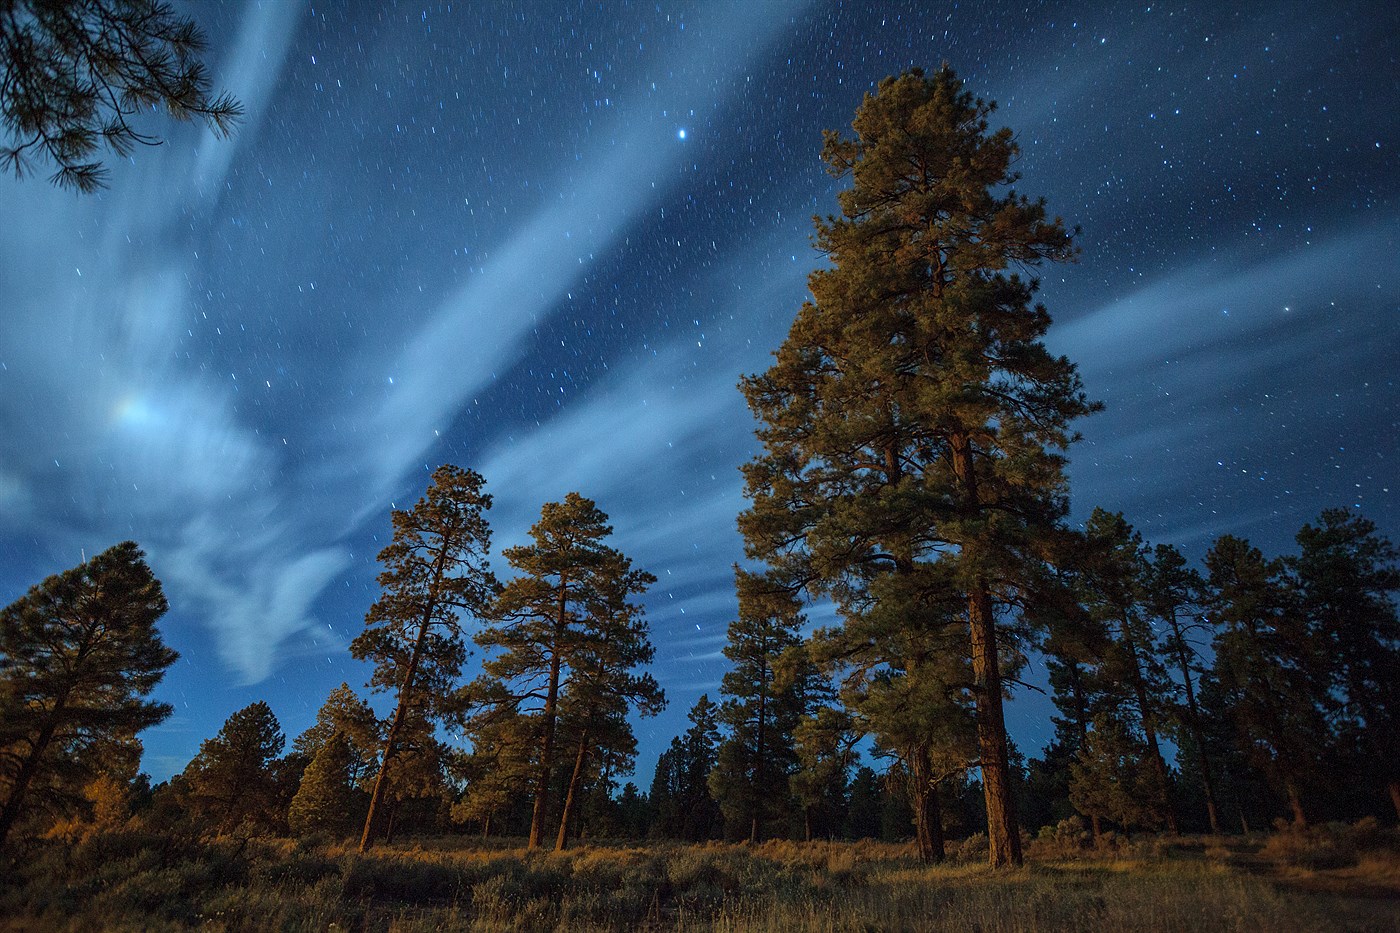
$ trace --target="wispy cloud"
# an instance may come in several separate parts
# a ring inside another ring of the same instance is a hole
[[[165,146],[120,169],[110,196],[78,200],[33,184],[0,180],[0,211],[35,221],[0,231],[7,267],[25,269],[22,280],[0,270],[0,407],[8,427],[0,463],[1,531],[34,536],[56,552],[92,551],[122,537],[137,537],[146,547],[178,610],[209,625],[226,665],[248,684],[269,676],[287,639],[312,627],[317,600],[350,563],[349,539],[366,516],[380,514],[406,474],[414,470],[466,401],[521,356],[524,338],[664,189],[639,179],[663,179],[686,154],[663,115],[714,103],[717,77],[750,64],[787,26],[792,6],[714,5],[694,24],[707,40],[688,44],[656,92],[637,92],[624,134],[569,165],[564,199],[541,208],[499,243],[484,246],[492,259],[414,325],[401,345],[336,347],[321,372],[335,373],[335,361],[393,375],[392,389],[370,403],[346,397],[330,415],[357,428],[353,440],[315,429],[295,460],[281,439],[264,431],[274,404],[216,352],[191,355],[198,262],[178,235],[192,191],[214,196],[198,202],[221,223],[217,205],[225,180],[277,101],[278,81],[297,31],[297,4],[251,3],[215,82],[241,97],[249,117],[234,142],[203,135],[195,146]],[[334,460],[339,483],[328,483],[323,463]],[[608,457],[600,452],[588,466],[601,469]],[[524,482],[528,470],[501,466]],[[626,443],[626,420],[613,424]]]

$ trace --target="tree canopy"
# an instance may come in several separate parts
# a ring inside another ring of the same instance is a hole
[[[1067,504],[1063,452],[1075,437],[1069,422],[1097,407],[1085,397],[1074,364],[1047,351],[1042,341],[1051,317],[1033,298],[1038,284],[1015,269],[1073,257],[1070,234],[1044,207],[1014,191],[1017,146],[1009,130],[988,131],[992,105],[974,98],[949,68],[928,76],[916,69],[883,81],[856,111],[853,137],[827,132],[822,157],[832,175],[852,182],[838,197],[842,215],[816,221],[816,245],[831,261],[808,279],[812,299],[802,306],[770,370],[744,379],[740,385],[760,425],[763,452],[743,469],[751,507],[739,519],[747,550],[792,585],[845,602],[883,575],[913,575],[921,563],[940,562],[965,605],[992,864],[1020,863],[1019,839],[1011,793],[1003,712],[1003,653],[1016,653],[1020,640],[997,622],[1042,584]]]
[[[228,136],[243,114],[242,105],[227,93],[215,94],[201,57],[207,41],[192,20],[177,15],[168,4],[154,0],[12,0],[0,5],[0,120],[9,144],[0,148],[0,162],[18,178],[31,173],[37,160],[56,166],[51,182],[88,193],[104,186],[108,171],[94,156],[103,147],[119,157],[127,157],[137,145],[158,145],[159,137],[137,130],[129,121],[144,111],[158,106],[178,120],[202,119],[217,135]]]
[[[46,579],[0,613],[0,807],[0,846],[27,811],[49,809],[52,817],[61,813],[85,784],[120,760],[139,757],[137,733],[166,719],[172,707],[146,699],[179,655],[165,645],[155,624],[167,609],[166,599],[139,546],[127,540],[74,568]]]

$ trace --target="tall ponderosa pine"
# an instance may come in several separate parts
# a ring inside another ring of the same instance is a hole
[[[556,841],[556,852],[567,847],[583,797],[583,784],[591,765],[601,770],[618,765],[628,771],[635,756],[636,742],[626,715],[634,709],[644,716],[655,716],[666,706],[664,693],[651,675],[636,670],[652,661],[654,654],[642,605],[630,601],[632,597],[644,593],[657,579],[649,573],[631,568],[631,559],[612,549],[603,555],[594,577],[595,597],[589,609],[589,623],[572,651],[568,687],[560,702],[561,721],[573,747],[573,764],[565,792]]]
[[[578,688],[578,700],[586,706],[590,690],[599,703],[613,703],[619,695],[627,702],[649,703],[641,695],[655,689],[655,683],[632,675],[631,667],[649,659],[651,650],[639,607],[628,603],[629,598],[644,591],[655,578],[631,568],[630,560],[603,542],[612,533],[606,515],[592,501],[573,491],[563,501],[544,504],[540,520],[529,530],[533,543],[508,549],[503,554],[518,574],[503,587],[493,609],[493,623],[476,637],[477,644],[494,654],[483,663],[484,675],[458,693],[457,703],[467,710],[463,723],[468,734],[510,720],[536,731],[537,748],[529,848],[541,846],[549,813],[550,792],[559,753],[559,729],[564,691]],[[590,742],[584,733],[585,758]]]
[[[140,756],[136,733],[167,718],[170,706],[145,700],[178,655],[164,645],[155,624],[168,607],[162,590],[135,542],[123,542],[72,569],[46,579],[0,613],[0,801],[0,846],[27,811],[38,806],[61,810],[63,801],[44,797],[80,796],[81,788],[106,767],[114,747],[126,748],[129,757]],[[32,788],[45,788],[31,797]]]
[[[483,490],[485,480],[474,471],[445,464],[435,471],[429,488],[412,509],[392,512],[394,539],[378,556],[385,568],[377,579],[384,593],[366,615],[366,629],[350,643],[352,656],[375,663],[371,686],[396,695],[396,707],[388,727],[359,847],[364,852],[373,840],[376,814],[387,790],[385,781],[411,712],[430,722],[440,714],[440,704],[456,683],[466,651],[462,636],[463,615],[483,617],[497,588],[487,564],[490,534],[485,514],[492,500]]]
[[[764,453],[744,469],[751,507],[739,520],[749,554],[815,593],[831,591],[852,575],[911,572],[918,562],[945,561],[965,604],[992,865],[1018,864],[1022,859],[1011,788],[1003,707],[1002,647],[998,632],[999,609],[1039,574],[1067,502],[1063,452],[1074,438],[1068,423],[1096,407],[1085,398],[1073,364],[1050,354],[1041,341],[1051,321],[1043,307],[1032,303],[1037,283],[1007,270],[1072,258],[1071,236],[1042,206],[1009,190],[1018,149],[1009,130],[987,131],[991,105],[973,98],[947,68],[929,77],[916,70],[884,81],[856,112],[853,139],[830,131],[821,155],[832,173],[854,183],[839,195],[842,216],[817,221],[817,246],[833,263],[810,276],[811,301],[803,306],[771,369],[741,383],[749,404],[760,421]]]

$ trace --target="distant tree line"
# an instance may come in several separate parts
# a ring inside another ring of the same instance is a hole
[[[729,627],[718,703],[702,695],[658,762],[648,793],[628,782],[637,750],[630,716],[659,713],[666,697],[646,669],[654,653],[640,599],[655,579],[610,545],[608,516],[577,492],[544,506],[527,542],[503,552],[513,574],[502,584],[488,566],[490,497],[479,473],[443,465],[413,508],[394,511],[377,598],[350,652],[373,666],[368,686],[391,702],[384,717],[343,683],[291,748],[265,702],[237,711],[180,774],[155,789],[136,773],[140,732],[171,712],[145,698],[174,659],[154,628],[166,601],[135,544],[125,543],[34,588],[0,615],[0,835],[78,836],[120,823],[129,813],[166,830],[359,838],[360,850],[397,834],[464,831],[524,837],[531,849],[599,837],[714,839],[912,838],[922,859],[942,860],[947,837],[983,834],[992,866],[1020,864],[1024,833],[1084,817],[1096,841],[1111,831],[1253,831],[1283,821],[1354,818],[1400,808],[1400,570],[1394,545],[1356,511],[1329,509],[1297,533],[1297,553],[1272,558],[1238,537],[1219,537],[1198,568],[1170,545],[1151,547],[1121,514],[1096,509],[1081,528],[1070,525],[1065,460],[1074,418],[1094,412],[1072,363],[1044,349],[1050,319],[1021,270],[1074,255],[1067,229],[1011,187],[1017,150],[1009,131],[988,132],[991,105],[972,98],[950,70],[887,79],[856,113],[854,139],[828,133],[822,158],[853,186],[840,194],[841,215],[817,221],[817,245],[829,256],[770,369],[742,380],[763,449],[743,470],[749,507],[738,517],[749,563],[735,569],[737,612]],[[1006,735],[1002,701],[1041,662],[1057,712],[1053,742],[1027,762]],[[468,635],[482,655],[479,677],[462,682]],[[815,629],[806,616],[816,606],[834,621]]]

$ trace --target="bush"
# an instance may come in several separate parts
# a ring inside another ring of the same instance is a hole
[[[1040,829],[1036,837],[1029,845],[1027,854],[1036,859],[1069,859],[1081,857],[1089,848],[1091,844],[1090,836],[1081,818],[1074,816],[1060,821],[1054,826],[1045,826]]]

